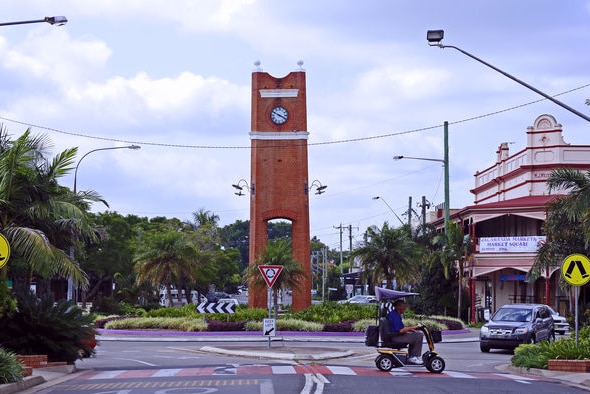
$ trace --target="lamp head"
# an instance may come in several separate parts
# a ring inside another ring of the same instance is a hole
[[[61,26],[67,23],[68,21],[66,17],[64,16],[54,16],[52,17],[45,17],[44,20],[48,23],[52,25],[56,25]]]
[[[404,156],[395,156],[394,155],[393,160],[400,160],[404,158]]]
[[[243,187],[242,187],[237,184],[232,184],[232,188],[233,187],[238,190],[241,191],[243,190]]]
[[[374,200],[376,200],[380,199],[380,196],[375,196],[371,198]]]
[[[327,189],[327,185],[324,185],[320,186],[316,188],[316,192],[315,194],[319,195],[325,192],[325,189]]]
[[[135,150],[141,149],[141,146],[137,145],[131,145],[127,147],[130,149]]]
[[[444,30],[440,29],[442,30],[428,30],[427,33],[427,40],[429,45],[432,46],[437,46],[441,45],[440,43],[444,37]]]

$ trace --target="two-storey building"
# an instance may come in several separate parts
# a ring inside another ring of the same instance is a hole
[[[498,149],[496,162],[486,169],[475,174],[475,186],[471,191],[474,195],[474,204],[452,212],[451,221],[462,223],[465,233],[471,235],[474,245],[474,253],[465,265],[464,275],[471,299],[470,321],[481,318],[482,311],[486,309],[493,311],[504,304],[519,302],[535,302],[547,304],[564,313],[570,303],[569,295],[559,289],[559,262],[539,278],[527,278],[527,273],[533,264],[538,247],[546,241],[543,226],[547,216],[548,204],[559,195],[567,194],[565,190],[549,191],[545,182],[553,169],[564,167],[574,168],[586,172],[590,167],[590,145],[572,145],[564,141],[562,127],[552,115],[540,115],[533,125],[527,128],[527,147],[511,155],[508,143],[501,143]],[[444,226],[444,220],[440,214],[432,223],[439,227]]]

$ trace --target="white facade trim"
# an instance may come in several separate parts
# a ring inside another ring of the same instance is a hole
[[[281,132],[258,132],[254,131],[249,133],[251,140],[307,140],[310,132],[303,131]]]
[[[259,91],[261,98],[294,98],[298,96],[299,89],[260,89]]]

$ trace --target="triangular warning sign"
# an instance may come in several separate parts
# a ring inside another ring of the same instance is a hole
[[[279,276],[283,268],[283,265],[259,265],[258,268],[262,275],[269,288],[271,288]]]

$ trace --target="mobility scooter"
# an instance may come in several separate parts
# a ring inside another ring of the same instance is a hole
[[[366,337],[365,342],[366,346],[376,347],[378,354],[375,360],[376,367],[382,371],[389,371],[394,368],[405,367],[419,367],[424,366],[429,371],[435,373],[440,373],[444,371],[445,367],[445,363],[443,359],[434,349],[434,342],[441,342],[441,332],[429,329],[423,324],[418,324],[418,329],[424,333],[428,346],[428,350],[422,354],[423,365],[411,364],[407,363],[408,355],[407,349],[396,344],[385,342],[389,335],[389,323],[386,317],[391,308],[391,303],[397,299],[420,294],[393,290],[377,287],[375,287],[375,294],[378,301],[377,320],[377,325],[368,326],[366,330]]]

